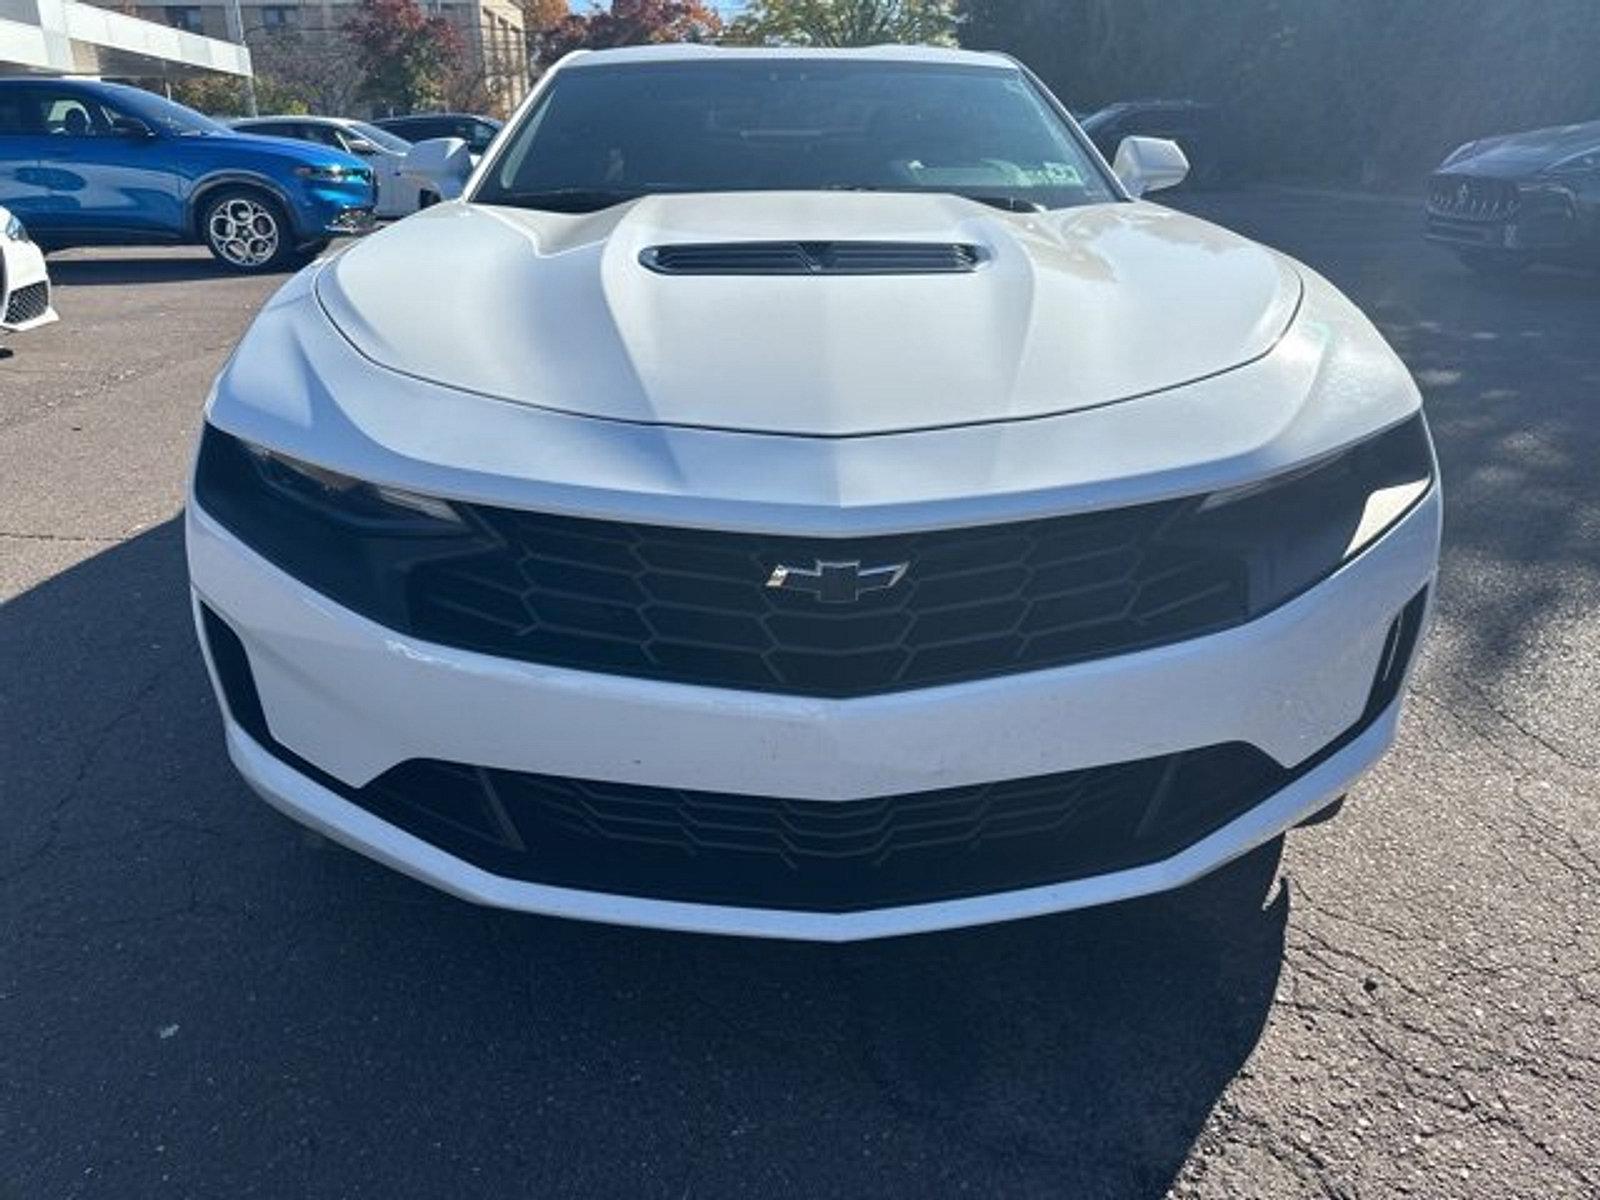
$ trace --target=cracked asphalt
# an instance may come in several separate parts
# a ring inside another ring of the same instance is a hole
[[[1421,662],[1399,745],[1333,822],[1307,829],[1182,894],[1121,907],[969,932],[839,948],[734,941],[595,927],[475,910],[308,836],[252,798],[230,771],[188,620],[177,514],[191,441],[210,378],[273,283],[221,277],[194,251],[71,252],[51,259],[64,321],[0,356],[0,1093],[0,1197],[595,1196],[1415,1197],[1595,1197],[1600,1191],[1600,280],[1551,272],[1491,285],[1423,244],[1409,203],[1261,191],[1185,202],[1301,257],[1356,296],[1423,382],[1447,485],[1446,545],[1436,630]]]

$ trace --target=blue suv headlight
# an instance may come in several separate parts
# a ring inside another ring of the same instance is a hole
[[[295,174],[302,178],[316,182],[325,182],[338,183],[347,181],[364,180],[368,174],[368,168],[357,166],[332,165],[303,165],[295,168]]]

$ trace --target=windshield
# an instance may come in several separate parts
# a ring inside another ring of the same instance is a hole
[[[349,121],[345,127],[367,139],[382,149],[397,153],[405,153],[413,144],[389,131],[363,121]]]
[[[224,134],[230,132],[224,125],[192,109],[141,89],[129,87],[117,87],[114,103],[117,107],[141,119],[158,131],[171,135]]]
[[[569,69],[559,74],[537,106],[525,116],[473,196],[478,202],[583,212],[649,193],[757,190],[884,190],[958,193],[1013,209],[1057,208],[1114,199],[1112,188],[1046,97],[1020,71],[998,68],[829,60],[766,59],[724,63],[637,64]]]

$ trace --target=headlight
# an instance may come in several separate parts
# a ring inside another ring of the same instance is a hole
[[[1248,571],[1247,604],[1252,616],[1284,602],[1321,580],[1370,546],[1423,498],[1434,480],[1434,459],[1425,421],[1420,412],[1399,425],[1340,452],[1260,483],[1213,493],[1200,501],[1193,513],[1175,523],[1170,538],[1181,543],[1235,552]]]
[[[482,549],[485,540],[448,501],[360,480],[232,437],[208,425],[203,431],[195,478],[195,494],[202,508],[260,554],[306,584],[357,611],[382,616],[403,611],[402,584],[407,570],[426,558]]]
[[[1480,145],[1479,139],[1460,145],[1448,154],[1440,165],[1441,168],[1451,166],[1474,152]]]
[[[269,449],[247,443],[240,443],[252,458],[263,481],[286,497],[323,511],[329,518],[359,526],[410,525],[418,514],[432,522],[460,523],[460,518],[447,501],[381,485],[371,484]]]
[[[6,239],[19,242],[28,242],[30,238],[23,223],[14,215],[9,215],[5,223],[3,232]]]
[[[1570,156],[1545,168],[1540,174],[1560,176],[1591,173],[1600,170],[1600,148]]]
[[[325,165],[303,165],[295,168],[295,174],[301,178],[315,182],[340,182],[363,179],[367,173],[366,168],[357,166]]]

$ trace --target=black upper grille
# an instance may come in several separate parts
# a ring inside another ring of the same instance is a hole
[[[1432,460],[1426,428],[1418,416],[1275,484],[1090,513],[918,533],[830,538],[673,528],[410,497],[300,466],[207,427],[195,473],[195,502],[271,562],[336,601],[397,631],[439,644],[572,669],[698,685],[832,697],[861,696],[1048,668],[1188,639],[1240,624],[1290,600],[1346,561],[1373,491],[1429,479]]]
[[[45,314],[49,306],[49,287],[47,282],[41,281],[17,289],[12,293],[6,308],[5,319],[8,324],[23,324],[37,319]]]
[[[799,242],[793,241],[753,241],[729,243],[672,244],[646,248],[640,255],[641,263],[656,273],[690,275],[930,274],[971,272],[983,259],[982,249],[972,244],[862,241]]]
[[[1520,193],[1513,181],[1453,174],[1436,174],[1429,180],[1428,209],[1430,213],[1467,220],[1488,221],[1504,221],[1516,213]]]
[[[1227,555],[1162,541],[1169,522],[1192,502],[1181,501],[1023,523],[860,539],[810,539],[689,530],[559,517],[484,507],[470,510],[499,543],[484,552],[420,563],[411,572],[407,594],[412,631],[426,639],[497,655],[591,670],[748,689],[836,696],[860,695],[1040,668],[1174,640],[1243,620],[1246,615],[1245,564]],[[846,563],[846,603],[830,603],[817,563]],[[803,592],[767,586],[779,566],[815,573]],[[881,589],[855,591],[856,563],[861,587],[908,563],[903,580]]]

